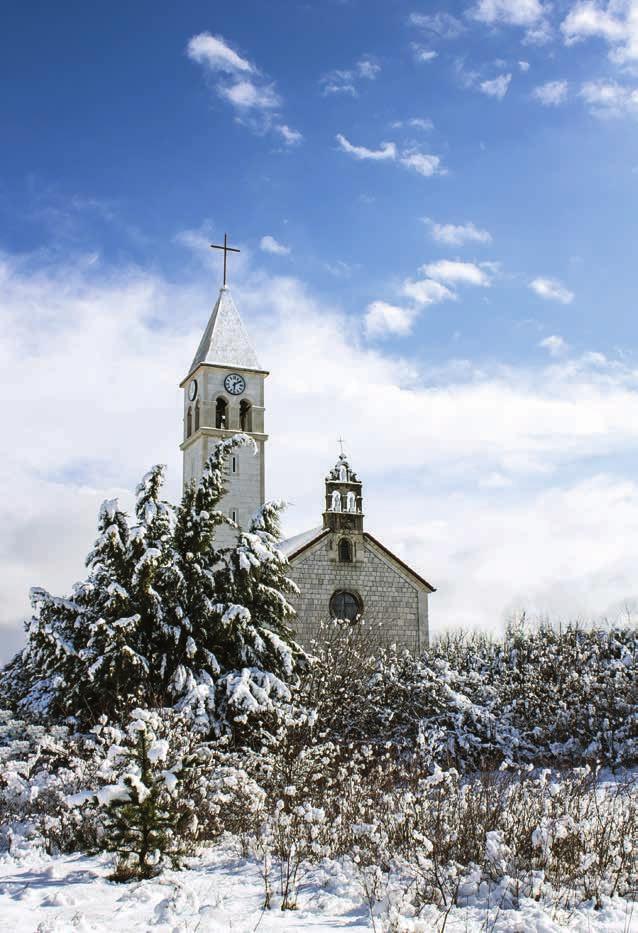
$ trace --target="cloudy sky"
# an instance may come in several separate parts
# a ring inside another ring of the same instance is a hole
[[[242,252],[231,260],[232,290],[270,377],[268,381],[268,494],[289,499],[288,532],[318,524],[324,474],[336,457],[339,434],[365,482],[367,526],[439,588],[431,602],[433,628],[478,627],[499,631],[508,615],[521,609],[558,619],[617,617],[636,608],[638,537],[638,401],[635,204],[638,185],[638,2],[479,0],[444,5],[363,0],[159,4],[150,2],[38,6],[28,1],[7,10],[1,43],[0,268],[0,374],[3,402],[0,520],[0,659],[20,646],[31,584],[63,593],[80,577],[101,499],[118,494],[129,508],[132,488],[151,463],[167,462],[171,497],[180,486],[181,405],[179,388],[220,285],[220,257],[207,247],[227,233]]]

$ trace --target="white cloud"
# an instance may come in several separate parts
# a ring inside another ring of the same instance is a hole
[[[433,129],[433,121],[428,118],[410,118],[407,122],[408,126],[425,130],[429,130]]]
[[[342,134],[337,134],[336,138],[341,150],[358,160],[389,161],[397,161],[402,165],[415,171],[419,174],[427,177],[437,174],[446,174],[446,170],[441,164],[440,156],[421,152],[417,149],[412,148],[399,153],[396,144],[392,142],[381,142],[379,149],[370,149],[366,147],[354,145]]]
[[[544,349],[546,349],[551,356],[558,357],[564,354],[568,348],[566,341],[560,335],[552,335],[540,341],[539,346]]]
[[[565,80],[556,80],[547,82],[534,88],[531,96],[545,106],[558,106],[566,101],[568,93],[568,82]]]
[[[213,225],[207,220],[199,229],[188,229],[180,230],[174,237],[174,242],[186,248],[201,261],[209,262],[211,243],[213,236]]]
[[[466,70],[464,58],[456,58],[454,65],[455,72],[460,83],[465,88],[475,88],[481,76],[478,70]]]
[[[442,167],[440,157],[432,154],[422,153],[414,148],[403,153],[399,160],[401,164],[416,171],[417,173],[426,177],[439,174],[446,174],[447,170]]]
[[[228,101],[240,110],[248,109],[267,110],[276,109],[281,105],[281,101],[272,84],[257,85],[252,81],[245,78],[227,86],[220,86],[219,91],[220,96]]]
[[[482,81],[479,85],[480,90],[485,94],[496,98],[501,101],[507,93],[512,77],[511,73],[502,74],[492,79]]]
[[[354,76],[352,70],[344,70],[336,69],[321,77],[319,81],[324,96],[339,94],[343,94],[356,97],[358,93],[354,81]]]
[[[618,64],[625,64],[638,59],[638,10],[634,0],[621,1],[611,0],[607,6],[588,0],[574,4],[560,26],[567,46],[592,37],[602,38],[611,46],[610,58]]]
[[[357,72],[360,77],[365,79],[372,80],[376,79],[377,76],[381,70],[381,66],[374,60],[368,57],[363,57],[357,62],[356,67]]]
[[[472,17],[477,20],[489,24],[501,23],[518,26],[531,26],[544,16],[546,10],[538,0],[480,0],[470,12]]]
[[[358,96],[357,83],[362,80],[375,80],[381,70],[380,63],[368,56],[364,56],[356,62],[354,68],[342,69],[335,69],[322,76],[319,81],[323,96],[336,95],[346,95],[354,97]]]
[[[489,287],[492,283],[492,277],[497,271],[497,264],[491,263],[478,264],[453,260],[442,260],[421,266],[419,273],[424,277],[416,280],[405,279],[400,290],[403,296],[411,299],[419,307],[451,300],[456,300],[458,296],[454,289],[455,286],[467,285]]]
[[[526,31],[523,41],[523,45],[534,46],[540,46],[545,45],[554,40],[554,31],[550,22],[548,19],[541,19],[534,26],[530,26]]]
[[[426,131],[432,130],[434,125],[432,120],[428,118],[421,118],[415,117],[404,120],[399,120],[395,121],[391,124],[392,128],[398,128],[409,127]]]
[[[245,73],[256,73],[256,67],[242,57],[220,36],[213,36],[209,33],[205,32],[192,37],[187,45],[187,54],[194,61],[205,66],[214,71],[222,71],[230,73],[240,72]]]
[[[412,13],[409,17],[409,24],[417,27],[442,39],[453,39],[458,37],[465,31],[465,27],[462,21],[447,12],[441,11],[433,14]]]
[[[488,25],[506,25],[526,27],[523,43],[529,45],[541,45],[547,43],[553,37],[552,28],[548,18],[551,8],[550,4],[544,5],[537,0],[480,0],[469,12],[471,17]],[[518,65],[529,66],[526,61]],[[523,66],[521,70],[528,70]]]
[[[358,160],[371,160],[376,161],[395,160],[397,155],[396,145],[392,142],[382,143],[379,148],[375,150],[362,146],[353,145],[343,134],[337,134],[336,138],[340,148],[344,151]]]
[[[222,36],[213,36],[209,33],[201,33],[191,38],[187,46],[187,56],[203,68],[207,76],[215,78],[214,90],[217,95],[234,109],[237,121],[260,133],[272,130],[278,133],[288,146],[301,142],[302,134],[286,125],[275,121],[276,114],[283,104],[274,82],[266,79],[255,65],[237,53]]]
[[[367,527],[439,588],[431,601],[432,629],[474,625],[497,631],[513,606],[569,619],[607,614],[637,595],[633,542],[638,539],[638,484],[622,470],[638,449],[638,392],[634,370],[595,354],[535,367],[447,365],[438,351],[413,363],[360,342],[353,317],[313,296],[295,278],[268,278],[253,267],[249,278],[234,278],[234,296],[270,376],[267,382],[268,450],[267,494],[294,502],[285,519],[289,534],[316,525],[322,509],[323,477],[331,462],[336,409],[354,464],[364,481]],[[130,510],[134,485],[151,462],[169,463],[167,497],[179,494],[181,467],[176,437],[182,417],[180,382],[200,338],[213,298],[208,269],[195,284],[171,285],[158,275],[70,259],[48,266],[38,260],[1,256],[0,261],[0,382],[6,405],[0,457],[0,481],[11,493],[0,502],[0,618],[5,658],[21,638],[20,619],[28,613],[27,589],[36,583],[63,594],[83,572],[82,561],[94,537],[98,502],[118,494]],[[388,445],[402,454],[392,462],[391,492],[388,484]],[[592,475],[592,461],[603,465]],[[510,483],[506,497],[498,488]]]
[[[492,472],[483,477],[480,477],[479,484],[482,488],[489,489],[504,489],[512,486],[513,484],[512,479],[499,472]]]
[[[574,293],[555,279],[543,277],[538,277],[531,281],[529,286],[536,294],[545,299],[560,302],[558,303],[569,304],[574,300]]]
[[[430,130],[434,129],[434,124],[429,117],[411,117],[410,119],[405,121],[405,125],[413,127],[418,130]]]
[[[421,270],[424,274],[438,282],[442,282],[453,285],[460,284],[474,285],[484,287],[488,287],[492,284],[492,280],[484,264],[478,265],[474,263],[451,260],[440,260],[436,262],[424,265]]]
[[[519,60],[521,61],[518,61],[518,65],[521,72],[528,72],[530,68],[530,66],[529,62],[523,60]]]
[[[374,301],[367,306],[364,323],[367,336],[381,336],[389,334],[404,336],[411,331],[415,314],[414,310],[390,304],[383,301]]]
[[[333,277],[340,279],[345,279],[350,278],[353,272],[360,267],[350,264],[340,259],[338,259],[332,262],[324,262],[324,267]]]
[[[265,252],[277,255],[289,255],[291,251],[290,248],[278,242],[275,238],[270,235],[264,235],[260,241],[260,249]]]
[[[430,226],[432,238],[441,243],[448,245],[461,246],[469,242],[483,243],[488,244],[492,242],[492,236],[487,230],[478,228],[471,222],[467,222],[463,224],[457,225],[449,223],[443,224],[435,222],[429,218],[424,218],[424,221]]]
[[[278,124],[274,128],[282,137],[285,144],[291,146],[299,144],[303,139],[302,133],[289,127],[285,124]]]
[[[412,43],[412,48],[415,61],[419,63],[428,63],[434,60],[439,55],[436,51],[425,47],[417,43]]]
[[[613,81],[600,80],[586,82],[582,85],[579,94],[593,114],[599,117],[617,117],[627,115],[635,115],[638,111],[638,89],[624,86]]]
[[[423,306],[448,300],[456,300],[456,295],[454,292],[441,283],[430,278],[426,278],[419,280],[414,280],[406,279],[403,284],[402,289],[402,294],[411,299],[419,306]]]

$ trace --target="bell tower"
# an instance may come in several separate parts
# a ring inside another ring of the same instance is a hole
[[[180,386],[183,390],[184,407],[183,440],[180,447],[183,453],[183,485],[201,479],[204,464],[217,442],[240,432],[248,434],[255,441],[256,453],[249,447],[238,448],[231,454],[227,467],[227,491],[219,506],[240,528],[247,528],[254,513],[265,502],[265,467],[264,450],[267,437],[264,427],[264,383],[268,372],[261,367],[225,281],[187,374]],[[234,529],[223,526],[217,532],[222,545],[232,544],[236,535]]]
[[[325,486],[325,509],[323,515],[323,527],[334,532],[363,532],[363,511],[362,484],[357,475],[351,468],[346,456],[342,452],[336,464],[326,477]]]

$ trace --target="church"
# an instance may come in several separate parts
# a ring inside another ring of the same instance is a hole
[[[417,654],[429,644],[428,601],[434,587],[364,528],[363,485],[343,451],[325,478],[323,492],[317,488],[318,515],[322,504],[322,521],[316,527],[280,543],[290,563],[290,575],[299,588],[299,595],[292,601],[297,613],[296,637],[306,647],[317,634],[320,623],[335,618],[353,621],[359,616],[378,629],[385,640]],[[205,462],[218,441],[242,431],[255,441],[255,450],[240,447],[228,460],[227,492],[220,506],[239,527],[248,528],[253,514],[266,500],[265,449],[268,438],[265,422],[265,382],[268,372],[261,366],[226,282],[226,236],[224,248],[224,283],[185,379],[180,383],[184,395],[183,484],[200,479]],[[230,525],[220,529],[221,543],[230,544],[236,532]]]

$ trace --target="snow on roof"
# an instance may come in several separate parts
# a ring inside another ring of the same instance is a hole
[[[283,541],[278,544],[278,549],[288,557],[300,549],[309,544],[316,538],[318,538],[325,530],[322,525],[296,535]]]
[[[221,290],[192,363],[190,371],[194,370],[199,364],[206,363],[227,366],[235,366],[248,369],[262,370],[241,318],[227,286],[223,286]]]

